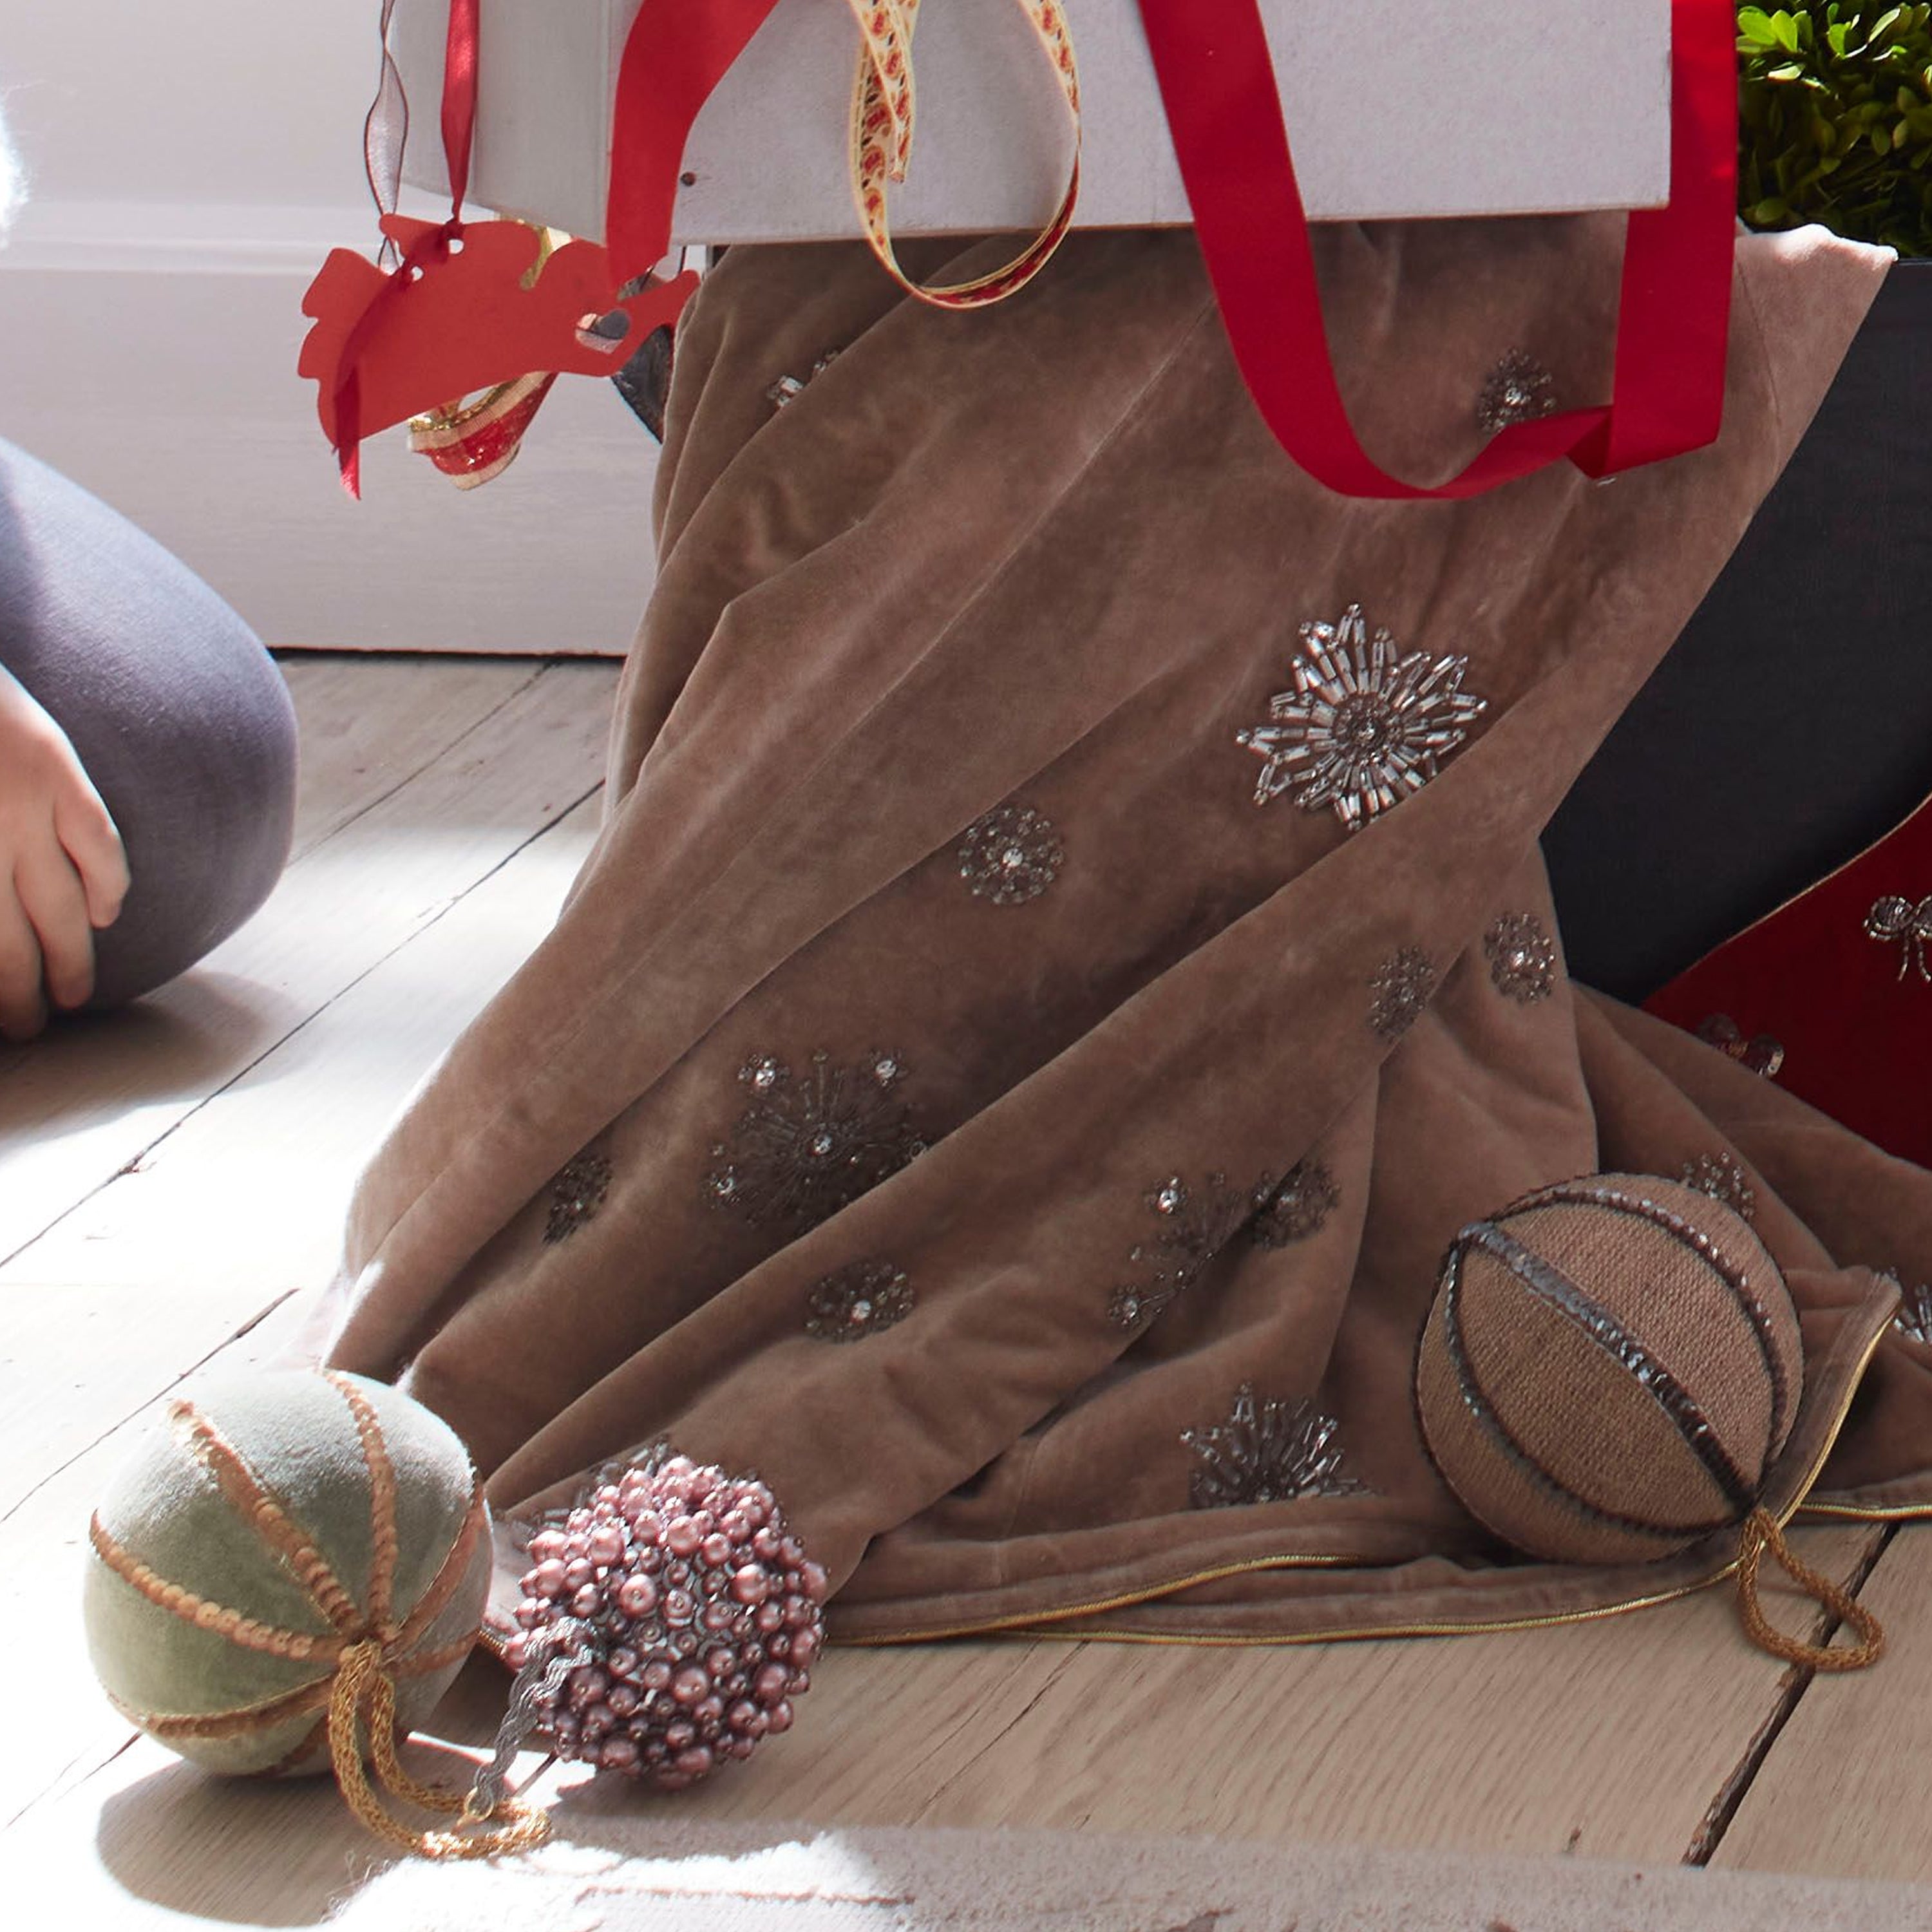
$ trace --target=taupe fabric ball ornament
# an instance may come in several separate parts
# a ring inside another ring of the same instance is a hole
[[[418,1784],[397,1761],[397,1737],[428,1717],[477,1640],[491,1567],[488,1511],[462,1442],[436,1415],[391,1387],[340,1372],[299,1370],[228,1380],[169,1403],[110,1484],[92,1522],[83,1606],[90,1656],[104,1689],[122,1714],[186,1759],[218,1773],[277,1775],[334,1769],[351,1806],[370,1828],[413,1850],[481,1853],[534,1839],[543,1822],[516,1814],[516,1824],[487,1834],[425,1832],[389,1818],[369,1786],[362,1760],[372,1755],[380,1781],[412,1804],[480,1822],[463,1797]]]
[[[1766,1478],[1789,1436],[1802,1392],[1803,1363],[1797,1317],[1780,1273],[1750,1226],[1727,1205],[1685,1185],[1649,1176],[1594,1175],[1539,1191],[1462,1230],[1451,1245],[1417,1360],[1416,1390],[1422,1430],[1438,1469],[1466,1508],[1495,1534],[1526,1552],[1559,1562],[1610,1564],[1658,1559],[1752,1517]]]

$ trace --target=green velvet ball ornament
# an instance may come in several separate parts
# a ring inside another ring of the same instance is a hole
[[[83,1609],[92,1662],[114,1706],[139,1727],[194,1763],[221,1774],[282,1774],[329,1768],[332,1702],[339,1756],[352,1748],[356,1782],[372,1723],[386,1718],[392,1690],[398,1732],[426,1720],[477,1640],[491,1569],[488,1514],[464,1446],[439,1417],[391,1387],[334,1371],[296,1370],[227,1379],[165,1405],[110,1485],[92,1522]]]

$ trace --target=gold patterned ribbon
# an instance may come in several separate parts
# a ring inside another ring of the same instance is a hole
[[[1074,150],[1067,185],[1057,212],[1044,229],[1018,256],[1002,267],[965,282],[938,286],[921,285],[906,274],[897,259],[890,235],[887,186],[905,178],[910,158],[916,106],[911,48],[921,0],[848,0],[863,38],[851,112],[850,155],[854,196],[867,240],[880,262],[902,289],[920,300],[945,309],[970,309],[996,303],[1021,290],[1052,258],[1070,228],[1079,193],[1082,120],[1077,68],[1068,25],[1060,0],[1016,0],[1052,63],[1073,126]]]

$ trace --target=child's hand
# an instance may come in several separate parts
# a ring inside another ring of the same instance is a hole
[[[110,926],[118,916],[130,883],[124,851],[112,819],[61,728],[15,680],[0,669],[0,1035],[15,1042],[30,1038],[44,1027],[49,1005],[75,1008],[89,998],[94,982],[93,930]]]

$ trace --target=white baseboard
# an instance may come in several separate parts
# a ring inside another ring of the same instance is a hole
[[[296,376],[303,290],[333,238],[365,246],[373,224],[359,212],[78,203],[30,206],[0,266],[0,432],[118,507],[204,576],[271,644],[284,646],[619,654],[627,650],[652,577],[650,505],[657,446],[606,381],[567,376],[558,382],[512,468],[481,489],[459,492],[390,430],[364,447],[362,502],[344,497],[314,413],[314,386]]]

